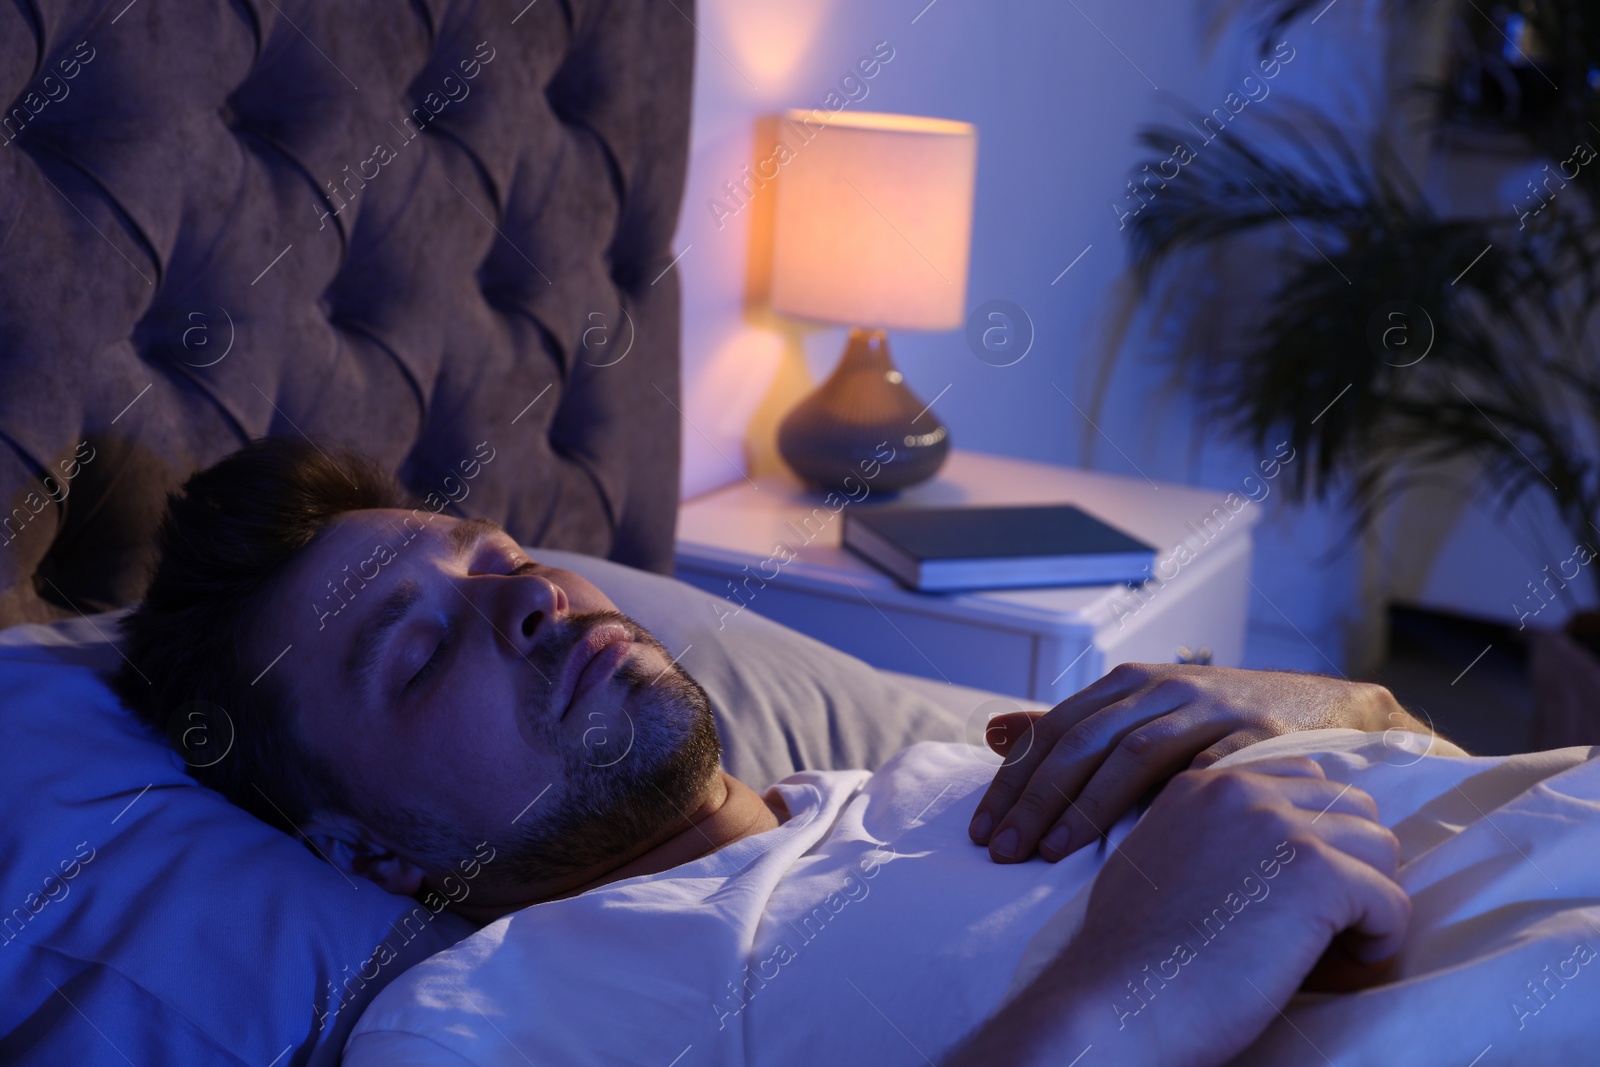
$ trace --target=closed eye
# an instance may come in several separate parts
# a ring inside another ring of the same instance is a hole
[[[449,647],[451,639],[451,634],[448,630],[445,635],[436,646],[432,655],[406,684],[405,688],[409,690],[415,688],[427,680],[437,669],[442,662]]]

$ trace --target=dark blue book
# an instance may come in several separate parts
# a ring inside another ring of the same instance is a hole
[[[929,591],[1107,584],[1145,581],[1155,560],[1155,548],[1071,505],[845,508],[842,535],[843,545],[914,590]]]

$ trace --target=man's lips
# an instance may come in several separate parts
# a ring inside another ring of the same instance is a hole
[[[552,695],[552,709],[560,709],[558,718],[563,718],[582,694],[612,675],[629,653],[632,638],[626,627],[616,622],[599,623],[586,631],[575,643],[561,664]]]

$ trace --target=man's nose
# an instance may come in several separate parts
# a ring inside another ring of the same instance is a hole
[[[503,637],[525,656],[559,627],[561,620],[568,614],[569,602],[563,589],[546,574],[524,570],[496,583],[496,592],[501,598],[499,628]]]

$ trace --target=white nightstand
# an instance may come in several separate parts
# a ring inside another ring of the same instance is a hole
[[[1215,664],[1238,665],[1243,659],[1252,545],[1251,530],[1261,511],[1244,493],[1168,485],[980,453],[953,450],[939,476],[890,500],[875,492],[843,509],[915,505],[1073,503],[1157,547],[1157,574],[1165,583],[940,594],[914,593],[839,545],[843,512],[786,474],[733,484],[681,504],[675,565],[678,578],[725,599],[718,612],[757,612],[884,668],[1054,704],[1123,661],[1176,662],[1189,650],[1208,649]]]

